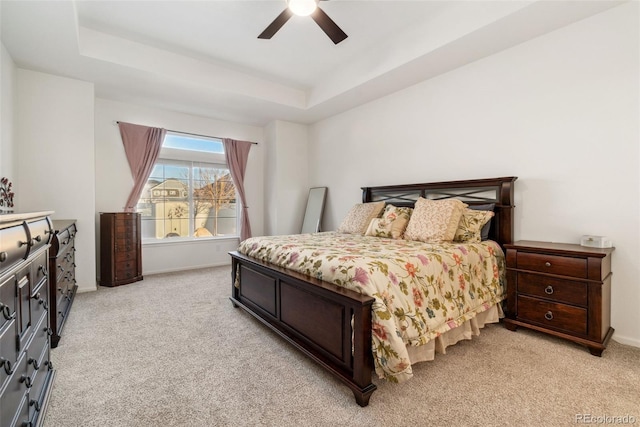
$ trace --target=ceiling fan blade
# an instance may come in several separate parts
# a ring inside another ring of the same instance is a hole
[[[264,39],[271,39],[275,33],[294,15],[287,7],[281,14],[277,16],[274,20],[257,38]]]
[[[336,45],[348,37],[347,35],[322,9],[318,8],[311,14],[312,19],[313,19]]]

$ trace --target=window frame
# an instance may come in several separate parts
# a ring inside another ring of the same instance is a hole
[[[158,158],[154,164],[154,167],[158,164],[185,166],[189,167],[189,182],[188,203],[191,208],[194,202],[193,185],[194,178],[193,173],[194,168],[199,164],[209,167],[221,168],[229,170],[224,153],[216,153],[203,151],[173,148],[168,148],[163,146],[160,151]],[[191,235],[195,230],[195,218],[189,214],[189,236],[183,236],[167,238],[147,237],[142,236],[142,245],[156,245],[177,244],[200,242],[230,240],[237,240],[240,236],[239,232],[240,228],[240,210],[238,193],[236,188],[235,194],[237,201],[235,205],[236,233],[233,235],[197,237]],[[212,138],[188,136],[192,138],[203,140],[210,140],[221,143],[220,139]],[[167,132],[167,136],[170,135],[182,136],[182,134],[175,132]]]

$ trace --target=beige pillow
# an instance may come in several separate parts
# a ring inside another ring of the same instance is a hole
[[[372,219],[377,218],[385,207],[385,202],[380,202],[360,203],[353,206],[336,231],[343,233],[360,234],[365,233]]]
[[[481,231],[484,225],[491,220],[495,213],[491,211],[475,210],[467,208],[464,211],[459,223],[454,237],[454,241],[459,242],[477,243],[481,241]]]
[[[381,218],[376,218],[372,219],[365,234],[368,236],[384,237],[389,238],[398,239],[402,238],[405,230],[410,218],[413,209],[408,207],[397,207],[393,205],[387,205],[383,213]]]
[[[439,242],[448,242],[452,241],[455,235],[459,222],[464,210],[468,205],[457,199],[433,200],[423,198],[419,198],[416,202],[415,207],[405,233],[405,239],[436,243]]]

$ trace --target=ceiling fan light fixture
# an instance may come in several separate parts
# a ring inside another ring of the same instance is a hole
[[[317,6],[317,0],[287,0],[288,8],[289,6],[290,11],[296,15],[301,16],[308,16],[316,10]]]

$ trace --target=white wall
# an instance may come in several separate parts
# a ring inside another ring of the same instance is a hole
[[[14,116],[13,112],[15,77],[15,64],[4,46],[0,41],[0,177],[7,177],[13,182],[15,191],[17,189],[13,170],[13,164],[15,163],[14,148]]]
[[[361,199],[360,186],[410,183],[516,175],[516,239],[578,242],[583,233],[610,236],[617,248],[613,256],[612,322],[616,340],[640,347],[640,241],[639,84],[638,2],[631,2],[391,95],[312,125],[310,129],[309,158],[310,182],[330,186],[324,221],[328,229],[334,229],[352,205]]]
[[[78,231],[76,239],[76,277],[79,292],[96,289],[94,217],[95,184],[94,167],[94,129],[93,116],[94,88],[92,83],[85,82],[22,69],[18,69],[16,92],[16,142],[17,160],[15,167],[18,185],[16,189],[17,212],[53,210],[52,219],[76,219]]]
[[[265,193],[267,196],[265,200],[265,209],[266,235],[272,235],[295,234],[300,233],[309,190],[307,165],[308,159],[308,126],[284,121],[275,121],[268,124],[265,131],[266,137]]]
[[[121,212],[132,187],[133,182],[116,121],[121,121],[165,128],[171,130],[257,142],[251,149],[245,179],[245,188],[253,235],[262,235],[264,231],[264,193],[264,128],[200,117],[102,99],[95,99],[95,136],[96,161],[95,168],[96,190],[95,217],[95,234],[99,237],[99,212]],[[150,274],[226,264],[230,263],[229,251],[237,249],[238,238],[206,240],[194,242],[178,242],[166,244],[144,244],[142,253],[143,274]]]

